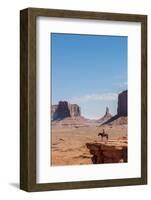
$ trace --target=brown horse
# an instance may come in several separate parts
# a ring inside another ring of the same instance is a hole
[[[101,136],[101,140],[103,140],[104,137],[106,137],[107,141],[109,137],[107,133],[106,134],[103,128],[103,132],[98,133],[98,136]]]

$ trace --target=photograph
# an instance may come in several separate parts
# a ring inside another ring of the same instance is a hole
[[[104,35],[72,34],[68,33],[50,33],[50,40],[51,60],[50,64],[51,78],[50,116],[51,114],[50,147],[50,166],[80,165],[93,164],[122,163],[128,162],[128,62],[128,36]]]
[[[45,8],[27,8],[20,11],[20,189],[30,192],[92,188],[117,187],[121,186],[142,185],[147,185],[147,15],[137,14],[106,12],[100,12],[81,10],[68,10]]]

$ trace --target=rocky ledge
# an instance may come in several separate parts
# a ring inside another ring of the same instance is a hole
[[[86,143],[87,148],[90,150],[90,154],[92,154],[93,155],[92,160],[93,164],[110,163],[120,163],[127,162],[127,139],[122,139],[118,140],[113,140],[103,141],[95,143]]]

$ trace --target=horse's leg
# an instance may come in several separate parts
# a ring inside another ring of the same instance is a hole
[[[108,135],[107,133],[106,138],[108,141]]]
[[[105,134],[103,134],[103,139],[104,141]]]

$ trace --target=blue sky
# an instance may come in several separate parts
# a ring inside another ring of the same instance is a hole
[[[52,74],[52,104],[57,104],[61,100],[65,100],[74,103],[78,104],[81,108],[82,115],[88,118],[95,119],[100,118],[104,114],[106,106],[108,106],[112,115],[116,114],[117,108],[117,94],[127,88],[127,36],[107,36],[68,34],[52,33],[51,36],[51,68]]]

